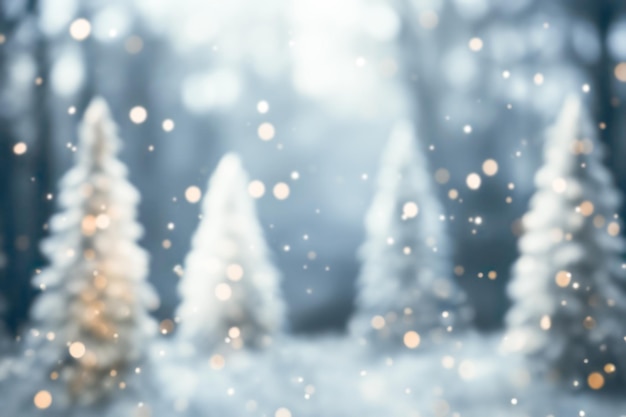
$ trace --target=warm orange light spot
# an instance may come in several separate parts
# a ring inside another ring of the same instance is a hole
[[[49,408],[52,403],[52,398],[51,394],[47,391],[46,390],[42,390],[38,392],[37,392],[33,399],[33,401],[35,405],[38,409],[45,409]]]
[[[587,381],[589,387],[594,390],[598,390],[602,388],[604,386],[605,380],[601,373],[595,372],[593,372],[588,376]]]

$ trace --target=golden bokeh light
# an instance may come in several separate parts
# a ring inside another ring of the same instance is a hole
[[[620,227],[619,223],[615,222],[610,222],[607,228],[607,231],[609,235],[614,237],[619,235],[620,233]]]
[[[37,392],[34,397],[33,400],[34,405],[39,409],[46,409],[50,407],[52,403],[52,396],[49,391],[44,390],[40,390],[42,391]]]
[[[589,387],[594,390],[599,390],[604,386],[605,382],[603,375],[598,372],[594,372],[588,375],[587,382]]]
[[[228,266],[226,270],[226,274],[228,278],[232,281],[240,281],[244,275],[244,271],[242,266],[238,264],[234,263],[229,265]]]
[[[258,180],[254,180],[249,183],[248,188],[248,192],[252,197],[257,199],[262,197],[265,193],[265,187],[264,183]]]
[[[221,370],[225,365],[225,359],[222,355],[216,354],[209,359],[210,367],[214,370]]]
[[[406,347],[410,349],[414,349],[418,347],[421,341],[421,337],[420,336],[417,332],[413,331],[409,331],[404,334],[403,341]]]
[[[166,132],[170,132],[175,128],[175,124],[173,120],[169,119],[165,119],[162,123],[162,129]]]
[[[215,291],[215,295],[218,300],[222,301],[226,301],[230,299],[232,295],[232,290],[230,286],[225,283],[221,283],[216,286]]]
[[[159,327],[160,332],[165,335],[168,334],[172,333],[175,327],[175,323],[170,319],[164,319],[164,320],[160,322]]]
[[[555,281],[558,286],[562,288],[568,287],[570,285],[571,279],[571,273],[567,271],[559,271],[555,276]]]
[[[274,197],[279,200],[284,200],[288,198],[290,193],[290,189],[288,185],[287,184],[283,182],[279,182],[274,186],[273,191]]]
[[[277,409],[274,415],[274,417],[291,417],[292,415],[289,409],[285,408],[286,407],[282,407]]]
[[[132,122],[136,124],[141,124],[145,122],[148,116],[148,112],[147,111],[144,107],[140,106],[136,106],[131,109],[129,113],[129,117]]]
[[[240,337],[241,333],[240,329],[237,327],[231,327],[228,332],[228,335],[229,337],[234,339]]]
[[[71,343],[68,349],[69,353],[73,358],[78,359],[82,358],[85,354],[86,352],[86,348],[84,344],[80,342],[75,342]]]
[[[579,209],[580,213],[584,216],[587,217],[591,216],[594,212],[594,206],[592,202],[588,201],[585,201],[580,204]]]
[[[483,47],[483,43],[482,39],[481,39],[477,37],[470,39],[470,40],[468,44],[469,48],[469,49],[475,52],[481,51]]]
[[[13,146],[13,150],[14,154],[18,155],[22,155],[27,152],[28,147],[27,146],[24,142],[18,142]]]
[[[492,176],[496,175],[499,169],[498,163],[493,159],[488,159],[483,162],[482,167],[484,174],[488,176]]]
[[[88,20],[83,18],[80,18],[73,21],[70,26],[69,31],[71,37],[78,41],[82,41],[86,39],[91,33],[91,24]]]
[[[583,321],[583,325],[585,329],[590,330],[591,330],[596,327],[596,322],[594,318],[590,316],[587,316]]]
[[[202,193],[199,187],[195,186],[189,186],[185,191],[185,197],[188,202],[192,204],[196,204],[197,203],[201,200],[202,194]]]
[[[385,325],[385,321],[384,317],[380,316],[381,315],[377,315],[372,318],[371,323],[372,328],[379,330],[383,329]]]
[[[266,141],[272,140],[275,136],[276,130],[275,132],[275,127],[270,123],[268,122],[267,122],[260,124],[257,130],[258,135],[261,140]]]
[[[408,202],[403,205],[403,213],[402,218],[407,219],[413,218],[417,216],[419,212],[419,208],[417,204],[413,202]]]
[[[480,175],[476,173],[470,173],[466,178],[466,183],[468,187],[472,190],[476,190],[480,188],[482,181]]]
[[[614,72],[616,77],[618,81],[626,83],[626,62],[620,62],[615,68]]]

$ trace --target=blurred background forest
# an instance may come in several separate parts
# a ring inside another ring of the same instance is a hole
[[[379,156],[394,121],[407,117],[415,121],[444,210],[452,239],[456,277],[477,310],[476,325],[485,330],[499,327],[509,302],[504,291],[516,252],[517,219],[525,212],[533,187],[533,174],[540,163],[544,129],[553,121],[566,95],[580,93],[590,104],[608,151],[606,161],[622,190],[626,190],[626,116],[626,2],[615,0],[268,0],[264,1],[136,0],[2,0],[0,12],[0,294],[3,300],[2,317],[13,332],[25,321],[34,292],[29,280],[45,262],[38,248],[56,203],[57,181],[71,164],[78,120],[91,97],[101,94],[110,104],[125,145],[120,157],[130,167],[130,179],[141,192],[140,220],[146,231],[141,243],[151,254],[150,278],[162,299],[157,318],[171,318],[178,301],[179,270],[198,222],[199,206],[185,192],[194,185],[202,189],[220,157],[228,151],[238,151],[252,178],[263,182],[267,191],[257,202],[261,221],[280,268],[292,331],[305,332],[343,328],[352,309],[358,265],[356,252],[364,237],[363,218],[372,196]],[[289,184],[290,196],[282,201],[272,196],[272,188],[280,181]],[[483,176],[482,165],[489,158],[498,162],[497,176]],[[483,184],[474,191],[465,182],[470,173],[480,173]]]

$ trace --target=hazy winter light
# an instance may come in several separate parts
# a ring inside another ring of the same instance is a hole
[[[17,142],[13,147],[13,152],[17,155],[22,155],[27,152],[28,147],[27,146],[24,142]]]
[[[567,188],[567,183],[565,179],[561,178],[556,178],[552,183],[552,188],[556,193],[560,194],[565,192]]]
[[[457,199],[459,195],[457,190],[455,189],[450,189],[448,193],[448,197],[453,200],[455,200]]]
[[[445,184],[449,182],[450,178],[450,173],[448,170],[444,168],[439,168],[435,173],[435,179],[437,183],[441,184]]]
[[[39,409],[45,409],[49,408],[52,403],[52,397],[50,393],[46,390],[42,390],[38,392],[34,395],[33,401],[35,406]]]
[[[274,138],[275,134],[275,130],[274,126],[270,123],[266,122],[259,125],[257,133],[258,133],[259,138],[265,141],[268,141]]]
[[[413,202],[408,202],[403,205],[403,213],[402,217],[405,219],[413,218],[417,216],[419,211],[419,208],[417,204]]]
[[[571,273],[567,271],[560,271],[556,274],[555,279],[556,283],[559,287],[563,288],[568,287],[571,281]]]
[[[585,93],[589,93],[591,89],[590,85],[588,84],[584,84],[582,87],[582,91]]]
[[[614,71],[615,75],[615,77],[621,82],[625,82],[626,84],[626,62],[621,62],[616,66]]]
[[[268,112],[270,107],[268,102],[264,100],[262,100],[257,103],[257,110],[260,114],[264,114]]]
[[[596,322],[594,318],[590,316],[587,316],[583,321],[583,327],[588,330],[590,330],[596,327]],[[576,288],[576,282],[574,285],[574,288]]]
[[[290,193],[290,189],[288,185],[287,184],[283,182],[279,182],[274,186],[273,191],[274,197],[279,200],[283,200],[287,199]]]
[[[210,362],[211,369],[218,370],[222,369],[225,365],[225,360],[223,356],[218,354],[211,356],[209,363]]]
[[[202,196],[202,193],[199,187],[195,186],[190,186],[186,189],[185,193],[185,197],[188,202],[194,204],[199,202]]]
[[[298,171],[293,171],[290,175],[291,179],[294,180],[298,180],[300,177],[300,175]]]
[[[608,234],[615,237],[616,236],[618,236],[620,232],[620,225],[616,222],[612,222],[608,224],[607,230]]]
[[[125,44],[125,48],[128,53],[132,54],[136,54],[140,52],[143,48],[143,41],[140,37],[136,36],[131,36],[126,40]]]
[[[109,216],[105,214],[99,214],[95,219],[95,224],[97,228],[103,230],[107,229],[110,225],[111,221]]]
[[[140,124],[145,122],[148,116],[147,110],[144,107],[140,106],[135,106],[130,110],[129,115],[131,121],[136,124]]]
[[[475,374],[475,367],[474,363],[468,360],[465,360],[460,363],[458,370],[460,377],[465,380],[469,380],[474,378]]]
[[[551,319],[549,315],[545,315],[541,317],[540,324],[540,328],[543,330],[549,330],[551,327]]]
[[[434,11],[430,10],[426,10],[419,14],[419,22],[422,27],[426,29],[433,29],[437,26],[439,22],[439,18],[438,14]]]
[[[238,264],[231,264],[227,267],[226,274],[228,278],[229,279],[233,281],[240,281],[244,275],[244,271],[242,266]]]
[[[240,329],[237,327],[231,327],[228,332],[228,336],[233,339],[240,337],[241,333]]]
[[[373,328],[377,330],[381,330],[385,325],[385,319],[381,316],[379,315],[377,315],[372,318],[371,323],[372,328]]]
[[[544,82],[544,76],[540,73],[536,73],[533,79],[533,80],[536,85],[542,85]]]
[[[73,342],[69,347],[69,353],[73,358],[78,359],[82,358],[85,354],[86,352],[86,348],[84,344],[80,342]]]
[[[594,212],[594,206],[592,202],[588,201],[585,201],[580,204],[579,209],[580,213],[584,216],[587,217],[591,216]]]
[[[222,301],[226,301],[230,299],[232,295],[232,290],[230,286],[225,283],[221,283],[216,286],[215,291],[215,295],[218,300]]]
[[[256,180],[254,180],[249,183],[248,188],[248,193],[254,198],[261,198],[265,193],[265,186],[262,181]]]
[[[289,409],[282,407],[278,409],[277,409],[274,415],[274,417],[291,417],[292,415]]]
[[[86,39],[90,35],[91,31],[91,25],[89,21],[83,18],[79,18],[72,22],[69,29],[70,34],[75,40],[82,41]]]
[[[480,175],[476,173],[470,173],[466,178],[466,183],[469,189],[476,190],[480,188],[482,180],[481,179]]]
[[[473,130],[472,126],[470,125],[465,125],[463,128],[464,133],[467,134],[471,134]]]
[[[502,76],[505,80],[506,79],[510,78],[511,74],[510,71],[506,70],[504,72],[503,70]]]
[[[602,374],[598,372],[593,372],[588,376],[587,381],[589,387],[594,390],[598,390],[602,388],[603,387],[605,382],[604,378]]]
[[[470,40],[468,45],[470,49],[471,50],[475,52],[482,50],[483,46],[483,42],[481,38],[475,37]]]
[[[175,326],[173,321],[169,319],[164,319],[166,320],[161,321],[159,325],[160,332],[165,335],[171,333],[174,329]]]
[[[162,123],[162,129],[166,132],[170,132],[174,129],[175,125],[174,121],[170,119],[165,119]]]
[[[495,160],[491,159],[488,159],[483,162],[482,169],[485,175],[489,176],[493,176],[497,174],[498,170],[499,169],[498,164]]]
[[[409,331],[404,334],[403,341],[406,347],[410,349],[414,349],[418,347],[421,341],[420,335],[417,332],[413,331]]]

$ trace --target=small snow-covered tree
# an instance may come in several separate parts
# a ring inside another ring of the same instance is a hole
[[[85,404],[96,402],[125,380],[125,370],[135,369],[135,364],[143,357],[146,341],[155,333],[156,325],[146,312],[157,305],[158,299],[146,279],[148,254],[135,243],[143,231],[136,221],[136,207],[140,195],[127,180],[127,169],[115,156],[121,144],[104,99],[95,98],[86,111],[79,134],[76,164],[62,179],[59,201],[62,211],[51,219],[49,226],[51,234],[41,247],[51,264],[34,278],[34,285],[42,291],[32,307],[33,334],[39,335],[36,353],[46,369],[33,369],[32,372],[43,372],[51,384],[64,384],[70,402]]]
[[[249,179],[237,155],[229,154],[223,157],[210,180],[203,203],[202,220],[193,238],[191,251],[186,258],[184,276],[178,289],[183,300],[178,311],[180,339],[193,347],[198,354],[223,349],[223,342],[228,341],[233,348],[266,346],[271,340],[271,335],[281,328],[285,308],[281,297],[279,275],[269,258],[269,252],[255,210],[254,204],[248,192]]]
[[[544,154],[544,165],[537,173],[535,179],[537,190],[530,203],[530,210],[523,218],[524,233],[519,242],[520,256],[514,267],[512,280],[508,289],[514,303],[507,317],[508,331],[507,344],[510,349],[525,352],[539,371],[547,371],[550,378],[562,378],[569,382],[579,378],[585,379],[594,372],[609,373],[623,355],[626,332],[626,279],[620,261],[624,246],[619,236],[621,224],[617,214],[621,198],[613,183],[610,173],[602,164],[603,146],[597,139],[595,129],[578,98],[571,97],[566,102],[555,126],[548,132]]]
[[[463,324],[467,319],[470,312],[465,303],[465,295],[451,278],[451,267],[448,257],[449,250],[444,224],[441,218],[442,209],[433,189],[427,167],[427,162],[417,146],[417,141],[411,122],[401,121],[395,127],[383,154],[377,185],[377,191],[366,218],[366,241],[360,250],[360,258],[363,263],[358,282],[358,291],[355,314],[350,324],[352,334],[368,339],[374,345],[390,345],[414,347],[430,338],[439,338],[444,331]]]

